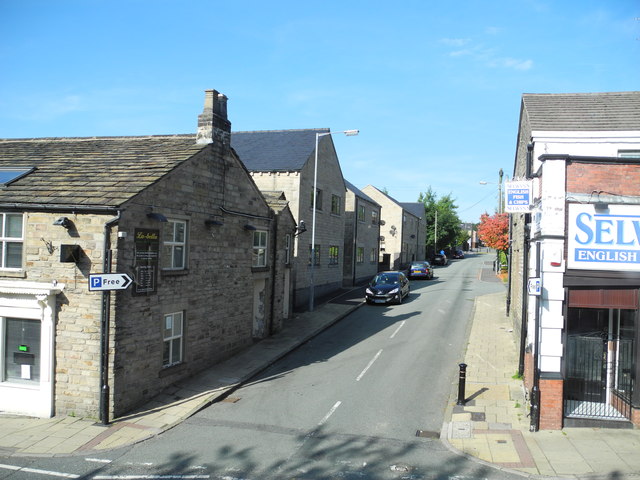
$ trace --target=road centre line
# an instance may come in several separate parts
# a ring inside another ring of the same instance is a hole
[[[324,424],[331,416],[337,409],[341,404],[341,401],[337,401],[329,411],[318,424],[318,426],[320,426]]]
[[[16,466],[3,464],[0,464],[0,468],[8,470],[44,475],[75,479],[80,477],[80,475],[73,474],[67,473],[36,469],[25,467]]]
[[[381,354],[383,350],[381,348],[376,354],[365,368],[358,376],[355,381],[360,381],[360,380]]]
[[[390,337],[390,339],[393,339],[395,336],[404,325],[405,325],[406,321],[407,320],[403,320],[397,328]]]

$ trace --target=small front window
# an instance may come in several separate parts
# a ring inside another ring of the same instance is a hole
[[[364,247],[357,247],[356,256],[356,263],[360,264],[364,262]]]
[[[186,221],[174,220],[170,220],[164,225],[163,232],[163,268],[173,270],[181,270],[186,268],[187,225]]]
[[[330,246],[329,249],[329,265],[337,265],[339,261],[339,247],[337,246]]]
[[[358,216],[357,214],[358,221],[363,222],[365,221],[365,207],[362,205],[358,205]]]
[[[317,244],[315,246],[315,257],[314,266],[316,266],[320,265],[320,261],[321,255],[320,256],[321,246]],[[312,252],[312,248],[310,244],[309,246],[309,265],[311,265]]]
[[[340,215],[341,213],[341,197],[340,197],[336,195],[332,195],[331,212],[332,214],[336,215]]]
[[[0,213],[0,239],[2,251],[0,253],[0,268],[7,269],[18,269],[22,268],[24,234],[23,233],[23,214],[5,213]]]
[[[182,348],[183,346],[183,312],[178,312],[164,315],[163,330],[163,359],[162,363],[165,367],[177,364],[182,362],[183,356]]]
[[[267,264],[267,231],[254,231],[253,238],[253,248],[252,267],[265,267]]]

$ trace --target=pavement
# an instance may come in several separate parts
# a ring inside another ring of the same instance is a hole
[[[517,378],[518,352],[516,339],[505,313],[505,291],[476,298],[470,335],[463,362],[467,364],[465,399],[464,405],[457,405],[458,385],[456,377],[445,413],[440,439],[449,449],[474,461],[527,478],[640,479],[640,429],[568,428],[557,431],[530,432],[527,402],[522,380]],[[0,414],[0,457],[20,457],[90,455],[141,442],[171,428],[212,403],[225,400],[231,393],[264,369],[362,305],[362,288],[325,302],[319,302],[313,312],[298,313],[280,332],[251,346],[244,351],[188,380],[183,381],[164,392],[141,409],[103,425],[92,419],[60,416],[48,419],[42,419]],[[483,281],[501,282],[491,271],[490,262],[486,262],[479,278]]]

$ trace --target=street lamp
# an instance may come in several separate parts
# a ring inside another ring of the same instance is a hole
[[[504,211],[503,187],[504,184],[503,179],[504,174],[502,168],[499,171],[499,182],[497,183],[498,187],[498,206],[497,213],[503,213]],[[479,183],[482,185],[492,184],[495,182],[480,181]],[[506,176],[507,180],[508,182],[508,176]]]
[[[315,143],[314,174],[313,192],[312,213],[311,246],[310,284],[309,297],[309,311],[314,311],[314,272],[316,255],[315,254],[315,238],[316,216],[317,188],[317,175],[318,159],[319,137],[341,133],[342,133],[346,136],[357,136],[360,130],[343,130],[345,131],[333,132],[316,132]]]

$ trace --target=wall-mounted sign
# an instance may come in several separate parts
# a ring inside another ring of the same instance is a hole
[[[133,291],[133,295],[145,295],[155,293],[156,289],[159,253],[160,237],[159,230],[155,229],[135,229],[134,233],[135,251],[135,281]]]
[[[640,271],[640,206],[628,205],[611,205],[603,210],[596,210],[594,204],[569,204],[567,240],[568,247],[567,266],[571,269],[608,270],[619,271]]]
[[[534,278],[530,278],[528,279],[527,288],[528,294],[537,296],[541,295],[541,280],[538,276]]]
[[[532,181],[512,181],[504,183],[505,189],[504,193],[505,197],[505,211],[510,213],[517,212],[529,212],[532,201]]]

